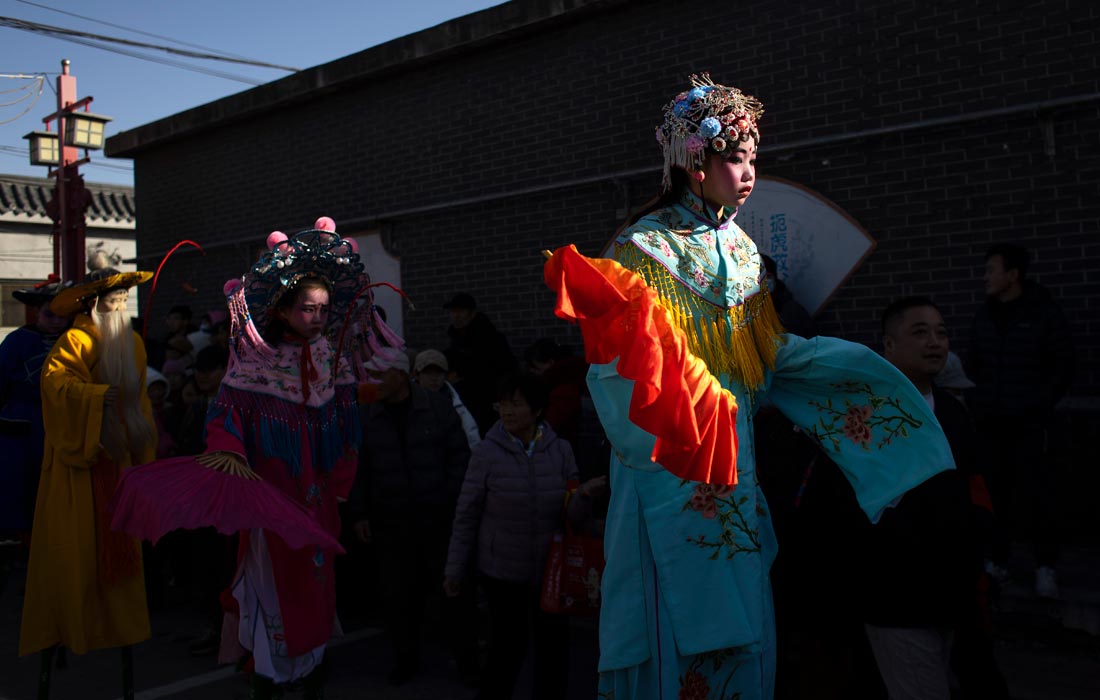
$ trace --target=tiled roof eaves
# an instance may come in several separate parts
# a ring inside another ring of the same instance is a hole
[[[7,220],[24,217],[30,220],[48,219],[47,206],[53,195],[54,183],[52,179],[9,175],[0,175],[0,215]],[[92,195],[91,203],[86,213],[86,219],[89,224],[123,224],[131,227],[136,224],[136,211],[133,188],[118,185],[86,183],[86,187]]]

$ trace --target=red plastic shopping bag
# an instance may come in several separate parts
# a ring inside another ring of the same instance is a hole
[[[573,533],[567,524],[565,533],[555,534],[550,547],[543,579],[540,605],[545,612],[559,614],[592,614],[598,611],[600,604],[600,587],[604,566],[603,543],[601,538]]]

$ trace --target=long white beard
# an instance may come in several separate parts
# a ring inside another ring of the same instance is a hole
[[[140,398],[141,394],[140,374],[135,362],[133,333],[125,309],[102,314],[92,308],[91,317],[98,330],[99,340],[98,365],[96,369],[96,379],[101,383],[117,387],[119,391],[118,403],[123,419],[121,423],[109,415],[104,415],[101,433],[102,444],[116,462],[121,462],[129,452],[132,464],[140,461],[136,458],[155,438],[155,430],[142,411]]]

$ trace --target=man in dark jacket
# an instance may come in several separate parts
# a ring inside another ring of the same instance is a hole
[[[423,389],[409,381],[409,359],[404,352],[387,348],[377,353],[365,367],[378,382],[376,392],[360,409],[363,431],[359,468],[347,508],[357,538],[375,545],[381,577],[381,604],[393,653],[392,685],[406,683],[418,672],[420,661],[420,631],[427,595],[438,592],[438,582],[442,579],[454,510],[470,454],[460,419],[447,396]],[[476,668],[476,628],[471,598],[448,602],[444,614],[461,675],[472,675]]]
[[[934,386],[933,380],[946,364],[949,343],[942,315],[931,300],[913,296],[892,303],[883,314],[884,356],[910,379],[931,406],[948,439],[957,468],[935,476],[906,493],[896,507],[888,509],[869,531],[866,541],[867,568],[864,613],[868,638],[890,697],[950,698],[948,658],[965,693],[982,697],[1007,697],[1007,689],[994,660],[990,639],[983,634],[977,596],[981,562],[968,486],[969,477],[979,471],[975,435],[967,410],[951,394]]]
[[[990,486],[995,518],[993,552],[987,569],[996,579],[1006,579],[1010,550],[1014,496],[1018,486],[1029,495],[1036,561],[1035,588],[1040,597],[1058,597],[1054,568],[1058,556],[1054,472],[1051,465],[1044,463],[1044,448],[1056,406],[1071,385],[1074,372],[1074,352],[1067,318],[1046,289],[1026,278],[1028,255],[1025,249],[1009,244],[996,244],[987,251],[984,280],[987,300],[975,315],[965,365],[968,376],[976,385],[967,398],[975,417],[983,448],[990,455],[992,470]]]
[[[468,293],[457,293],[443,306],[450,314],[452,323],[447,330],[450,343],[445,352],[452,367],[461,374],[461,381],[455,384],[462,400],[477,422],[483,438],[498,418],[492,406],[499,381],[516,373],[518,365],[507,340],[484,314],[478,311],[474,298]]]

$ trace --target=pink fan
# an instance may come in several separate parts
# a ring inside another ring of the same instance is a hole
[[[344,551],[338,541],[310,516],[306,509],[289,498],[267,481],[247,479],[203,466],[193,457],[179,457],[162,460],[124,470],[110,505],[113,515],[111,528],[155,543],[167,532],[177,529],[194,529],[211,526],[224,534],[231,534],[241,530],[262,528],[277,534],[293,549],[315,546],[340,553]]]

